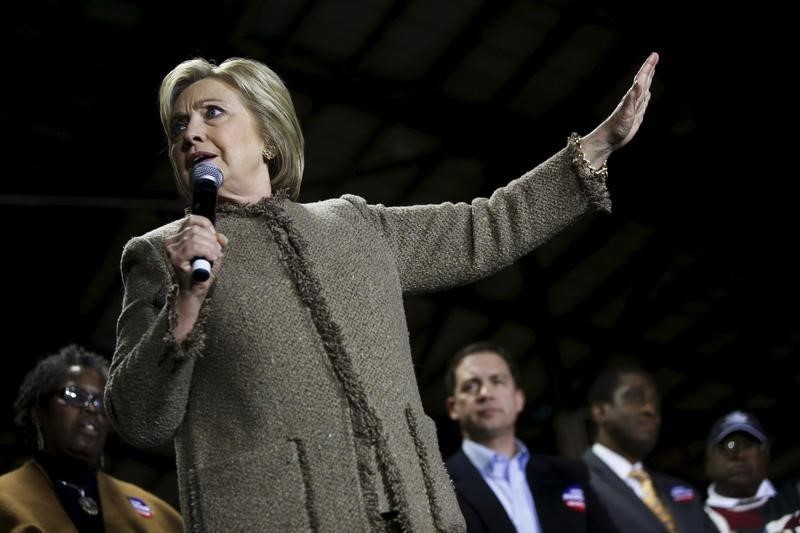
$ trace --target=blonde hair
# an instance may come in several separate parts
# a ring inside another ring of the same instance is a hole
[[[185,89],[197,81],[207,78],[218,79],[237,91],[259,126],[263,139],[265,148],[276,156],[267,161],[273,190],[288,189],[289,196],[293,201],[298,198],[304,166],[304,140],[288,89],[278,75],[264,64],[254,60],[242,58],[229,58],[217,66],[201,57],[182,62],[163,78],[159,91],[159,104],[161,121],[170,145],[175,142],[169,128],[175,101]],[[179,188],[188,199],[191,195],[178,175],[175,162],[171,160]]]

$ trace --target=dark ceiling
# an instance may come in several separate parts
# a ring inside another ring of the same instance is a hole
[[[409,328],[423,401],[438,424],[445,454],[458,444],[456,429],[444,419],[442,377],[447,357],[463,344],[488,337],[509,347],[522,364],[528,403],[519,431],[535,450],[574,456],[586,443],[583,397],[590,381],[606,363],[635,359],[653,371],[664,395],[664,428],[652,464],[702,484],[703,438],[713,418],[726,410],[743,406],[760,414],[773,439],[773,474],[778,477],[798,474],[800,450],[793,430],[800,373],[800,331],[796,253],[796,140],[781,127],[789,116],[785,50],[781,15],[755,6],[748,12],[669,1],[639,3],[500,0],[265,0],[185,3],[55,0],[15,4],[0,20],[5,62],[1,119],[6,172],[0,196],[4,214],[5,346],[1,404],[10,407],[22,378],[38,358],[74,341],[111,356],[121,296],[118,266],[122,246],[130,238],[180,216],[182,208],[173,184],[157,113],[156,92],[160,80],[177,62],[199,55],[220,61],[232,55],[262,59],[282,75],[292,92],[307,142],[307,167],[300,199],[306,202],[353,192],[373,203],[404,204],[465,200],[488,193],[562,147],[571,131],[586,133],[610,112],[651,49],[661,54],[650,111],[638,138],[609,161],[615,214],[588,217],[502,273],[472,286],[406,299]],[[112,473],[136,481],[176,503],[169,452],[137,452],[113,438],[109,445]],[[7,407],[0,428],[3,467],[9,468],[21,455]]]

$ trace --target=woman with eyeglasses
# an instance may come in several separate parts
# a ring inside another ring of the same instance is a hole
[[[109,427],[103,405],[103,394],[108,375],[108,364],[105,359],[76,345],[70,345],[44,359],[26,376],[14,405],[16,423],[31,446],[33,457],[19,468],[0,477],[0,531],[35,531],[60,532],[183,531],[182,519],[175,509],[154,495],[136,486],[116,479],[102,472],[100,468],[101,458]]]

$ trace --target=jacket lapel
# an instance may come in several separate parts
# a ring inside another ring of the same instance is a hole
[[[684,484],[678,483],[651,473],[651,477],[659,497],[665,506],[671,513],[679,531],[692,531],[696,527],[695,522],[691,518],[692,513],[690,512],[697,504],[692,501],[688,501],[680,503],[676,502],[672,492],[673,488],[682,486],[693,491],[694,489]],[[697,500],[698,496],[695,491],[693,500]]]
[[[575,518],[576,511],[564,512],[567,510],[562,499],[563,491],[567,488],[561,486],[560,477],[557,472],[552,472],[552,465],[543,457],[532,455],[528,463],[526,471],[528,483],[533,497],[536,514],[543,533],[572,530],[568,526]]]
[[[72,521],[60,502],[49,479],[41,466],[33,460],[28,460],[18,471],[20,498],[23,502],[31,501],[29,508],[36,509],[36,525],[41,526],[43,531],[50,531],[62,533],[78,533]]]
[[[666,533],[666,528],[628,485],[618,476],[598,457],[590,449],[582,456],[590,470],[595,490],[608,509],[609,513],[614,521],[622,531],[634,531],[641,526],[625,522],[632,519],[642,526],[646,523],[646,528],[641,531]]]
[[[489,486],[485,482],[479,472],[460,449],[448,462],[448,469],[455,484],[458,495],[480,515],[488,530],[493,532],[515,532],[515,529],[504,509]]]

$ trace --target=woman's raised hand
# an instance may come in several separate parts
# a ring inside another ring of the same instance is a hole
[[[651,96],[650,89],[651,84],[659,58],[658,54],[653,51],[640,68],[634,78],[633,83],[609,117],[590,133],[581,139],[581,145],[586,157],[595,168],[599,168],[606,160],[611,153],[626,145],[636,134],[642,122]]]

